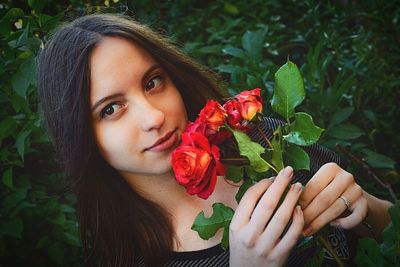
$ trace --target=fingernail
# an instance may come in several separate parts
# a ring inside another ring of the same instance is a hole
[[[309,236],[311,233],[313,229],[309,226],[309,227],[304,230],[303,233],[304,236]]]
[[[302,187],[300,183],[295,183],[294,186],[294,192],[298,193],[299,192],[302,190]]]
[[[293,168],[290,166],[286,166],[288,167],[285,167],[283,171],[283,175],[286,177],[290,177],[293,171]]]

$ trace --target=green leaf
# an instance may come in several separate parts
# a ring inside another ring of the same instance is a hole
[[[332,129],[327,130],[326,134],[331,137],[339,139],[354,139],[359,137],[365,134],[361,129],[356,126],[348,124],[340,124],[340,125],[330,128]]]
[[[244,133],[240,131],[236,130],[231,130],[238,144],[240,155],[245,156],[249,159],[250,163],[250,164],[254,169],[255,171],[260,172],[265,172],[272,166],[267,162],[260,156],[265,150],[261,145],[255,142],[251,141],[251,139]]]
[[[310,170],[310,159],[308,154],[301,148],[293,144],[291,145],[286,146],[284,155],[285,161],[287,166],[292,166],[294,170]]]
[[[353,113],[354,109],[353,107],[349,107],[347,108],[343,108],[336,111],[334,115],[333,115],[328,128],[332,128],[331,127],[339,124],[346,120],[349,116]]]
[[[240,182],[243,178],[243,168],[242,166],[238,166],[228,165],[226,169],[226,179],[227,179],[236,183]]]
[[[27,90],[30,85],[35,85],[36,83],[35,72],[35,62],[34,58],[31,58],[31,59],[24,61],[17,72],[12,78],[11,80],[13,89],[16,93],[25,99],[26,99],[26,94]]]
[[[240,186],[240,187],[235,197],[235,198],[238,204],[239,203],[244,194],[247,190],[249,188],[256,183],[254,180],[250,179],[246,181]]]
[[[365,238],[363,238],[359,240],[357,248],[357,253],[354,259],[354,260],[358,266],[375,267],[379,267],[388,266],[385,264],[385,260],[382,253],[379,248],[379,247],[377,243],[374,239]]]
[[[294,114],[294,109],[304,100],[305,96],[304,82],[299,70],[293,62],[289,61],[281,67],[275,74],[275,85],[274,90],[273,97],[271,101],[272,109],[277,113],[283,117],[288,121]]]
[[[49,221],[54,224],[62,226],[64,225],[66,220],[65,213],[60,210],[57,210],[52,216],[48,218],[48,222]]]
[[[305,146],[310,145],[316,143],[319,139],[324,129],[321,128],[315,125],[312,118],[309,114],[303,112],[295,113],[295,120],[288,128],[288,134],[283,136],[284,140],[288,142],[296,144],[301,146]]]
[[[305,267],[318,267],[322,266],[323,261],[325,252],[322,246],[318,246],[316,251],[314,252],[312,257],[310,259],[309,258],[305,264]]]
[[[1,232],[10,236],[21,239],[21,234],[23,230],[23,221],[18,217],[10,220],[3,224],[1,228]]]
[[[193,230],[197,232],[202,239],[207,240],[215,235],[215,234],[220,228],[224,228],[224,232],[229,232],[229,225],[232,219],[234,213],[233,209],[221,203],[214,203],[212,207],[213,207],[213,214],[208,218],[205,217],[203,211],[198,214],[191,228]]]
[[[217,67],[218,71],[222,72],[223,73],[228,73],[232,74],[237,73],[242,73],[244,72],[244,68],[238,66],[228,65],[221,65]]]
[[[363,149],[362,151],[368,155],[365,158],[365,159],[370,166],[374,168],[390,169],[394,169],[396,164],[396,161],[386,156],[367,149]]]
[[[236,6],[231,3],[227,2],[225,2],[224,5],[224,11],[232,15],[237,15],[239,12],[238,8]]]
[[[275,167],[277,170],[278,171],[282,170],[284,168],[284,164],[282,156],[283,151],[282,150],[282,143],[281,145],[282,135],[281,126],[279,126],[275,131],[273,137],[271,141],[272,149],[272,157],[271,162]]]
[[[384,242],[381,246],[382,251],[384,255],[397,255],[397,256],[400,261],[400,202],[399,200],[391,207],[390,207],[388,211],[391,218],[391,223],[384,229],[383,234]]]
[[[63,244],[59,242],[56,242],[48,248],[48,254],[53,261],[60,265],[63,263],[64,259],[64,254],[65,249]]]
[[[243,58],[245,57],[244,52],[243,50],[232,46],[228,46],[224,48],[223,47],[222,52],[225,54],[233,56],[239,58]]]
[[[28,188],[24,187],[25,188],[18,188],[18,190],[12,193],[3,199],[2,203],[4,208],[7,210],[8,210],[14,207],[19,204],[22,200],[24,200],[27,194],[27,192]]]
[[[35,10],[36,13],[41,13],[41,12],[43,8],[46,4],[47,1],[41,0],[28,0],[28,5]]]
[[[5,185],[11,189],[13,188],[13,176],[12,174],[13,170],[12,168],[8,168],[3,174],[2,180]]]
[[[22,160],[23,161],[24,161],[25,147],[25,141],[27,136],[31,133],[31,129],[27,130],[26,130],[19,133],[16,139],[16,144],[17,150],[19,155]]]
[[[242,38],[242,45],[244,49],[250,57],[250,59],[254,62],[259,62],[262,54],[262,50],[264,43],[265,37],[267,30],[267,28],[266,28],[255,31],[246,31]]]
[[[3,36],[7,36],[9,35],[11,31],[12,23],[19,18],[24,16],[24,12],[22,9],[18,8],[11,8],[4,16],[0,21],[0,35]]]
[[[15,130],[16,126],[17,126],[15,121],[14,118],[10,117],[6,117],[0,121],[0,141],[4,138],[12,134]]]

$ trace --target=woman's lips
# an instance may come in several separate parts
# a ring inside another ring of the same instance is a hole
[[[176,130],[173,132],[172,132],[170,136],[166,139],[160,143],[145,150],[156,152],[161,152],[169,149],[173,146],[175,145],[178,140],[178,135]]]

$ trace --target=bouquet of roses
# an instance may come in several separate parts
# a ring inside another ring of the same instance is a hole
[[[223,104],[213,100],[209,100],[200,112],[198,117],[194,122],[190,122],[182,136],[182,144],[172,152],[172,165],[177,182],[185,187],[188,193],[206,199],[211,195],[215,187],[218,176],[226,176],[225,178],[237,183],[245,176],[249,178],[241,186],[235,198],[239,202],[245,191],[258,180],[276,174],[287,165],[292,166],[294,170],[310,170],[310,160],[308,155],[301,147],[316,143],[324,130],[315,125],[311,116],[303,112],[295,112],[295,108],[305,99],[305,93],[303,80],[296,65],[289,60],[275,74],[275,85],[271,105],[272,109],[287,122],[276,129],[271,139],[267,138],[259,126],[263,117],[262,113],[264,108],[260,89],[246,90],[238,94]],[[202,211],[197,217],[192,227],[202,239],[208,239],[215,235],[218,229],[224,228],[223,238],[221,244],[225,249],[229,243],[228,228],[234,213],[233,209],[220,203],[213,203],[213,215],[207,219]],[[251,140],[248,134],[253,127],[257,128],[268,146],[266,148]],[[236,155],[231,157],[232,152]]]

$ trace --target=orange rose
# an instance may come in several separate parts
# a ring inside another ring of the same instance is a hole
[[[263,105],[262,100],[260,94],[260,88],[256,88],[256,89],[249,91],[244,91],[237,95],[236,96],[237,99],[239,104],[238,107],[240,113],[242,117],[246,120],[251,121],[257,113],[262,113]]]

